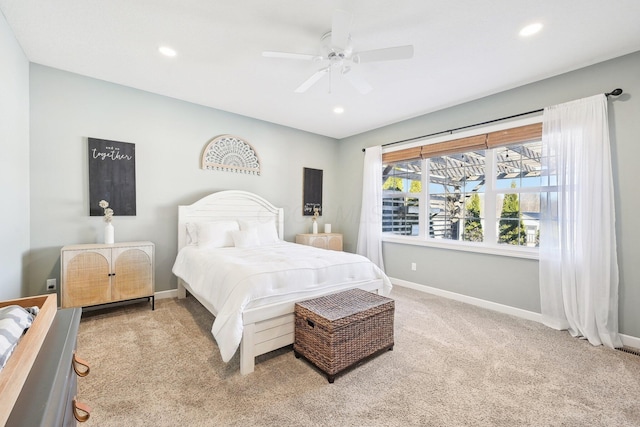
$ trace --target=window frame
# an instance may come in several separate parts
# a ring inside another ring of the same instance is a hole
[[[436,248],[495,255],[531,259],[539,259],[539,251],[537,247],[518,246],[485,241],[481,242],[472,242],[459,240],[437,239],[429,236],[428,227],[425,223],[429,207],[428,180],[428,168],[423,167],[422,180],[422,192],[420,196],[420,206],[419,217],[421,227],[418,236],[405,236],[388,233],[382,233],[382,241],[392,243]],[[542,122],[542,114],[503,122],[428,139],[422,139],[396,147],[383,148],[383,154],[433,144],[495,132]],[[536,193],[541,194],[550,187],[544,186],[531,188],[500,189],[494,188],[496,172],[495,155],[485,156],[485,175],[493,178],[485,181],[485,210],[490,206],[495,206],[497,194],[518,193]],[[490,232],[495,235],[497,224],[491,224],[491,226],[485,229],[485,237]],[[486,148],[487,153],[496,147]]]

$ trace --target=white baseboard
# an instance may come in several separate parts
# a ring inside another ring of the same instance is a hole
[[[450,299],[466,303],[488,309],[502,313],[511,315],[540,323],[542,323],[542,314],[509,306],[456,293],[399,279],[394,278],[390,278],[393,285],[401,286]],[[622,334],[619,334],[623,343],[623,345],[640,349],[640,338]]]
[[[624,346],[631,347],[638,349],[640,349],[640,338],[622,334],[619,334],[622,340]]]
[[[155,299],[178,298],[178,291],[177,289],[173,289],[171,290],[155,292]]]
[[[542,319],[541,314],[521,309],[468,296],[440,289],[405,281],[400,279],[390,278],[392,284],[413,289],[435,295],[462,302],[488,309],[502,313],[507,314],[541,323]]]

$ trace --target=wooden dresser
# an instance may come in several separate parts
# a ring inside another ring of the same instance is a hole
[[[296,235],[296,243],[326,249],[341,251],[343,250],[343,236],[339,233],[318,233],[316,234],[300,234]]]
[[[83,307],[141,298],[149,298],[154,304],[154,243],[144,241],[109,244],[84,244],[64,246],[61,250],[61,307],[65,308],[74,307]]]
[[[75,353],[77,342],[77,335],[82,312],[80,308],[58,310],[31,369],[6,423],[6,427],[28,427],[76,426],[77,421],[74,415],[74,410],[80,419],[88,418],[88,413],[78,409],[76,405],[83,407],[76,400],[78,375],[83,375],[89,372],[83,364],[76,374],[77,365]]]

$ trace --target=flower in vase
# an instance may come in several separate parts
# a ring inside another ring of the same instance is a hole
[[[114,211],[109,207],[109,203],[104,200],[99,201],[99,206],[104,209],[104,221],[108,223],[110,223],[112,219]]]

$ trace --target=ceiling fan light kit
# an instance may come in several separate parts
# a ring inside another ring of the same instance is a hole
[[[413,57],[414,50],[412,45],[390,47],[358,52],[354,51],[350,31],[352,17],[350,13],[340,10],[336,10],[333,16],[331,31],[321,35],[322,55],[316,55],[270,51],[265,51],[261,54],[265,57],[285,59],[310,60],[321,63],[321,67],[312,75],[295,89],[295,93],[304,93],[326,75],[329,76],[329,88],[327,92],[331,93],[331,80],[333,70],[344,77],[361,94],[368,94],[373,88],[367,81],[357,74],[356,69],[359,64],[370,62],[409,59]]]

